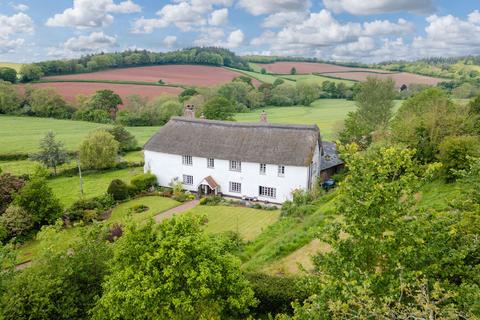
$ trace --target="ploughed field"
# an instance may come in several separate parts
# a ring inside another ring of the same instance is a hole
[[[435,85],[445,80],[443,79],[403,72],[392,72],[378,69],[360,68],[341,66],[331,64],[302,62],[276,62],[269,64],[259,64],[255,65],[267,70],[267,72],[274,74],[290,74],[292,68],[294,67],[298,74],[310,74],[315,73],[327,77],[356,81],[365,81],[369,77],[378,77],[383,79],[390,77],[395,81],[397,87],[401,87],[403,84],[408,85],[414,84]]]
[[[76,102],[76,97],[80,95],[89,95],[93,94],[97,91],[106,89],[111,90],[120,95],[124,103],[127,104],[128,100],[128,96],[135,95],[139,95],[150,100],[152,100],[159,96],[167,94],[176,96],[184,90],[179,87],[157,86],[148,85],[122,84],[99,83],[91,82],[47,82],[45,83],[39,83],[31,84],[32,86],[40,88],[52,88],[67,101],[71,103]]]
[[[75,74],[69,75],[53,76],[42,78],[45,80],[82,80],[125,81],[158,83],[160,79],[166,84],[174,85],[193,86],[206,87],[224,84],[229,82],[236,77],[240,76],[243,74],[229,69],[219,67],[195,65],[161,65],[159,66],[154,66],[114,69],[90,73]]]

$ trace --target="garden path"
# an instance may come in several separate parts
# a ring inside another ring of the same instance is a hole
[[[199,200],[192,200],[181,205],[168,210],[161,213],[155,216],[155,220],[158,224],[159,223],[166,219],[170,218],[174,215],[177,214],[181,214],[195,207],[199,204]]]

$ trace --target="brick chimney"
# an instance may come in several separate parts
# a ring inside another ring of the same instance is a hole
[[[185,105],[184,108],[184,117],[189,118],[195,118],[195,110],[194,105]]]
[[[260,115],[260,121],[261,123],[265,123],[269,122],[267,120],[267,113],[265,111],[261,111],[263,112]]]

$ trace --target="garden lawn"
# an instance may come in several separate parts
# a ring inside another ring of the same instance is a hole
[[[136,222],[142,222],[151,218],[162,212],[177,206],[181,204],[176,201],[169,198],[157,196],[147,196],[145,197],[137,198],[121,204],[114,208],[109,219],[107,221],[109,224],[114,223],[123,223],[130,219]],[[142,205],[149,208],[145,211],[139,213],[133,212],[132,208]]]
[[[1,138],[0,149],[0,154],[21,153],[31,153],[37,151],[39,142],[47,132],[52,131],[57,134],[57,139],[63,142],[68,150],[72,151],[76,151],[81,142],[90,132],[98,129],[111,127],[109,125],[80,121],[66,120],[61,120],[46,118],[26,117],[4,116],[0,116],[0,134]],[[128,127],[127,129],[135,136],[140,146],[142,146],[158,129],[158,127]]]
[[[83,177],[83,185],[84,197],[87,198],[98,196],[105,194],[110,183],[114,179],[120,179],[128,184],[133,176],[143,173],[143,168],[139,167],[135,168],[131,168],[86,174]],[[52,189],[54,193],[60,200],[62,204],[66,207],[71,205],[80,198],[80,184],[78,175],[71,177],[60,177],[48,180],[48,184]]]
[[[250,241],[254,239],[266,228],[278,220],[280,212],[279,210],[272,210],[272,211],[230,206],[198,206],[184,213],[187,215],[206,216],[208,221],[205,226],[205,231],[213,233],[221,233],[229,231],[238,232],[244,240]]]
[[[269,107],[262,109],[258,109],[253,112],[236,114],[235,119],[242,122],[259,122],[260,114],[264,109],[268,116],[268,122],[272,123],[291,124],[317,124],[320,129],[323,139],[327,140],[332,139],[335,126],[343,121],[348,113],[356,109],[354,102],[341,99],[321,99],[316,101],[307,107],[303,106],[281,107]]]

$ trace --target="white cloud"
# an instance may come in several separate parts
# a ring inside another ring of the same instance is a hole
[[[299,12],[293,11],[291,12],[279,12],[268,16],[264,20],[262,27],[267,28],[276,28],[295,23],[299,23],[306,19],[308,15],[306,12]]]
[[[178,37],[169,35],[164,38],[163,43],[164,43],[166,47],[170,48],[174,46],[175,45],[177,41],[177,38]]]
[[[34,24],[32,19],[27,15],[23,13],[18,13],[11,16],[0,15],[0,38],[7,39],[13,34],[30,33],[34,33]]]
[[[81,35],[77,37],[73,37],[68,39],[63,45],[66,50],[74,52],[95,52],[112,48],[117,45],[117,38],[112,36],[107,35],[102,32],[93,32],[88,35]]]
[[[18,39],[14,40],[4,39],[0,38],[0,54],[6,53],[10,53],[14,52],[20,47],[24,45],[25,41],[24,39]]]
[[[217,46],[221,47],[230,48],[230,49],[239,47],[244,42],[245,38],[243,31],[239,29],[233,31],[225,38],[225,34],[222,28],[202,28],[199,37],[193,42],[197,46]]]
[[[356,15],[365,15],[396,12],[410,12],[422,14],[431,13],[434,9],[433,0],[323,0],[325,8],[331,10],[336,13],[347,12]]]
[[[376,20],[371,22],[367,22],[363,23],[364,30],[362,34],[367,36],[392,35],[401,34],[405,34],[414,33],[415,27],[412,23],[400,18],[396,23],[386,20]]]
[[[57,14],[47,20],[46,25],[55,27],[62,26],[67,26],[83,28],[88,27],[98,27],[110,25],[113,22],[114,18],[110,13],[127,13],[140,12],[141,10],[140,6],[129,0],[118,3],[114,3],[113,0],[74,0],[72,8],[66,9],[63,13]]]
[[[216,10],[212,12],[208,21],[210,25],[214,26],[218,26],[226,24],[228,21],[228,9],[226,8],[221,8],[223,9]]]
[[[232,1],[230,0],[178,0],[173,4],[168,4],[162,7],[156,14],[159,18],[148,18],[142,17],[134,21],[132,33],[149,33],[153,32],[155,28],[164,28],[171,25],[174,25],[184,32],[192,30],[194,27],[205,26],[208,21],[207,16],[211,13],[215,12],[215,6],[226,6],[231,5]],[[221,19],[225,19],[225,13],[229,12],[221,11],[215,14],[215,19],[211,15],[210,20],[213,22],[221,22]]]
[[[309,0],[241,0],[237,3],[239,7],[243,8],[249,12],[254,15],[258,15],[275,13],[280,12],[303,11],[309,8],[311,4]]]
[[[16,11],[24,12],[29,10],[29,6],[24,4],[22,4],[10,3],[11,7]]]

